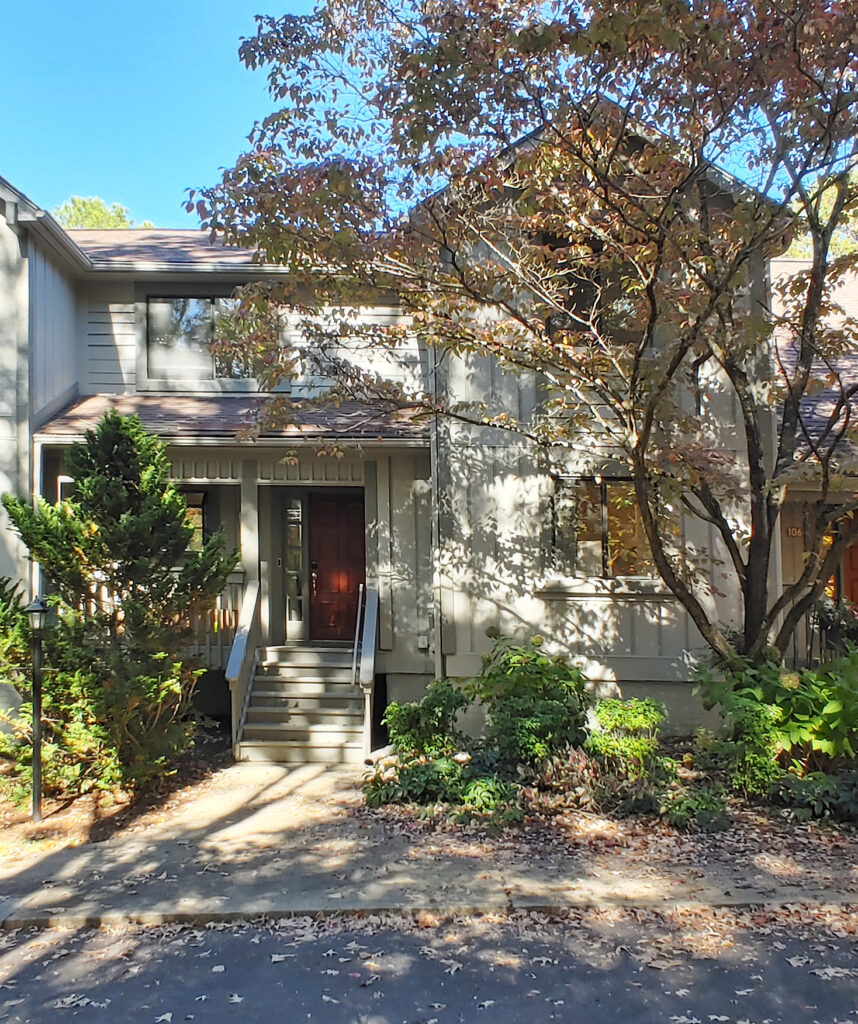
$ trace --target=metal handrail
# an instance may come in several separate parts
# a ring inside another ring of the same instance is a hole
[[[355,632],[353,645],[351,675],[352,683],[356,682],[357,661],[360,644],[360,628],[362,607],[364,595],[364,585],[362,582],[359,587],[357,608],[355,626]]]
[[[232,741],[234,749],[238,741],[246,718],[252,686],[252,680],[256,659],[256,652],[260,634],[260,585],[258,581],[252,581],[245,587],[235,638],[230,653],[225,674],[231,690]]]
[[[379,610],[379,595],[377,589],[368,586],[365,593],[363,627],[361,639],[360,662],[358,680],[364,695],[364,756],[368,756],[371,751],[372,727],[372,708],[375,674],[375,660]]]

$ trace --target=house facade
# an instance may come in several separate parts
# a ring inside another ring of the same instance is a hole
[[[185,493],[192,521],[203,534],[223,528],[227,547],[240,550],[240,564],[199,640],[199,653],[231,680],[233,733],[238,756],[349,761],[363,755],[386,701],[417,699],[433,677],[465,677],[478,672],[492,633],[545,636],[549,648],[572,657],[602,694],[655,697],[667,703],[675,732],[699,725],[703,713],[689,680],[694,663],[707,655],[705,645],[684,610],[654,574],[624,479],[598,449],[566,453],[561,474],[516,434],[458,423],[378,414],[357,405],[298,411],[290,426],[246,436],[262,397],[242,367],[211,355],[214,324],[237,286],[278,270],[257,265],[249,253],[211,244],[201,232],[153,230],[67,231],[14,187],[0,178],[0,490],[57,500],[64,492],[63,453],[110,408],[132,414],[167,443],[173,477]],[[437,361],[432,353],[414,350],[410,373],[430,374],[458,401],[488,401],[523,418],[541,400],[538,379],[507,374],[486,359]],[[738,603],[717,577],[718,539],[704,524],[687,522],[685,541],[713,554],[710,600],[726,620]],[[724,451],[739,459],[735,408],[714,382],[706,415],[720,426]],[[0,573],[40,587],[12,530],[0,532]],[[282,397],[287,402],[314,394],[319,381],[297,379]],[[766,268],[760,265],[748,301],[764,303],[769,295]],[[567,503],[589,510],[570,547]],[[396,322],[398,310],[380,305],[359,314]],[[773,568],[775,585],[782,572],[779,555]]]

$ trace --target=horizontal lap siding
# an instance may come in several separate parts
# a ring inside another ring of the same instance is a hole
[[[90,302],[86,308],[87,373],[86,392],[91,394],[108,393],[123,393],[134,390],[136,378],[136,350],[137,342],[135,308],[134,303],[106,302]]]

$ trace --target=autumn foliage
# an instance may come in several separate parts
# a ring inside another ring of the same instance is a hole
[[[411,318],[406,330],[439,353],[491,356],[509,372],[538,374],[544,398],[536,415],[520,423],[505,409],[459,405],[428,381],[408,394],[341,361],[330,368],[342,394],[428,408],[523,432],[559,463],[576,447],[588,447],[630,477],[656,569],[718,656],[763,658],[772,644],[782,652],[858,530],[850,446],[852,385],[841,369],[858,341],[855,322],[834,316],[832,286],[855,266],[856,255],[831,251],[832,237],[857,208],[858,66],[855,5],[827,0],[597,0],[589,5],[515,0],[329,0],[308,16],[264,17],[240,51],[247,66],[266,69],[276,109],[254,126],[249,149],[217,185],[189,198],[213,234],[260,250],[261,258],[291,267],[288,283],[249,291],[246,306],[262,311],[283,305],[305,323],[306,359],[320,363],[346,329],[330,313],[391,296]],[[781,593],[770,588],[781,515],[790,487],[808,494],[803,572]],[[782,286],[782,314],[774,316],[765,284],[767,262],[800,234],[807,240],[811,266]],[[396,353],[407,331],[349,324],[346,333]],[[712,599],[713,558],[737,602],[734,622],[720,621]],[[712,528],[718,550],[697,550],[684,539],[693,520]],[[296,367],[274,357],[261,367],[266,385]],[[734,409],[735,430],[725,435],[724,408]]]

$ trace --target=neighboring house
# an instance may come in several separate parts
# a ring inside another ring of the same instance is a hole
[[[782,558],[782,579],[786,585],[799,578],[804,559],[804,531],[807,503],[816,497],[813,488],[796,486],[791,488],[781,516]],[[828,589],[832,597],[846,599],[858,608],[858,542],[848,549]],[[838,311],[832,318],[833,326],[843,327],[843,316],[858,321],[858,273],[844,276],[833,291],[830,301]],[[808,398],[803,402],[805,418],[816,434],[828,420],[840,391],[830,387]],[[810,268],[810,258],[782,256],[771,261],[770,274],[773,285],[782,279],[788,279]],[[837,368],[841,375],[844,390],[858,385],[858,354],[842,354],[837,361]],[[815,642],[805,627],[797,631],[794,658],[799,661],[808,659],[808,650]],[[778,317],[784,313],[774,288],[773,311]],[[852,414],[858,411],[853,398]]]
[[[210,244],[201,232],[156,230],[69,231],[0,178],[0,430],[0,490],[56,498],[64,493],[63,452],[112,407],[133,414],[167,442],[173,476],[185,492],[194,521],[204,533],[222,526],[228,546],[240,548],[241,562],[216,613],[201,632],[197,649],[231,679],[233,728],[238,757],[344,760],[361,758],[386,701],[418,698],[433,677],[474,675],[491,643],[486,630],[546,636],[549,648],[570,654],[603,692],[664,699],[676,731],[699,725],[703,711],[689,686],[690,667],[707,651],[686,613],[651,571],[628,485],[595,451],[571,455],[561,475],[548,473],[530,444],[502,431],[374,414],[358,405],[301,413],[291,427],[246,441],[239,436],[260,401],[253,379],[213,358],[208,347],[218,310],[236,286],[261,276],[249,253]],[[488,399],[524,416],[538,402],[538,381],[501,373],[486,360],[448,360],[432,367],[426,353],[414,352],[412,372],[431,373],[460,401]],[[0,539],[0,573],[27,578],[26,553],[7,529]],[[723,446],[739,459],[733,407],[714,394],[708,414],[723,425]],[[686,542],[717,554],[718,542],[706,526],[688,523]],[[713,564],[711,601],[727,619],[736,601],[722,590]],[[361,652],[353,649],[360,583],[368,591]],[[762,269],[751,287],[751,302],[767,302],[767,279]],[[312,393],[318,381],[294,382],[291,397]],[[397,310],[375,308],[364,315],[397,319]],[[579,511],[576,524],[567,513],[573,501]]]

